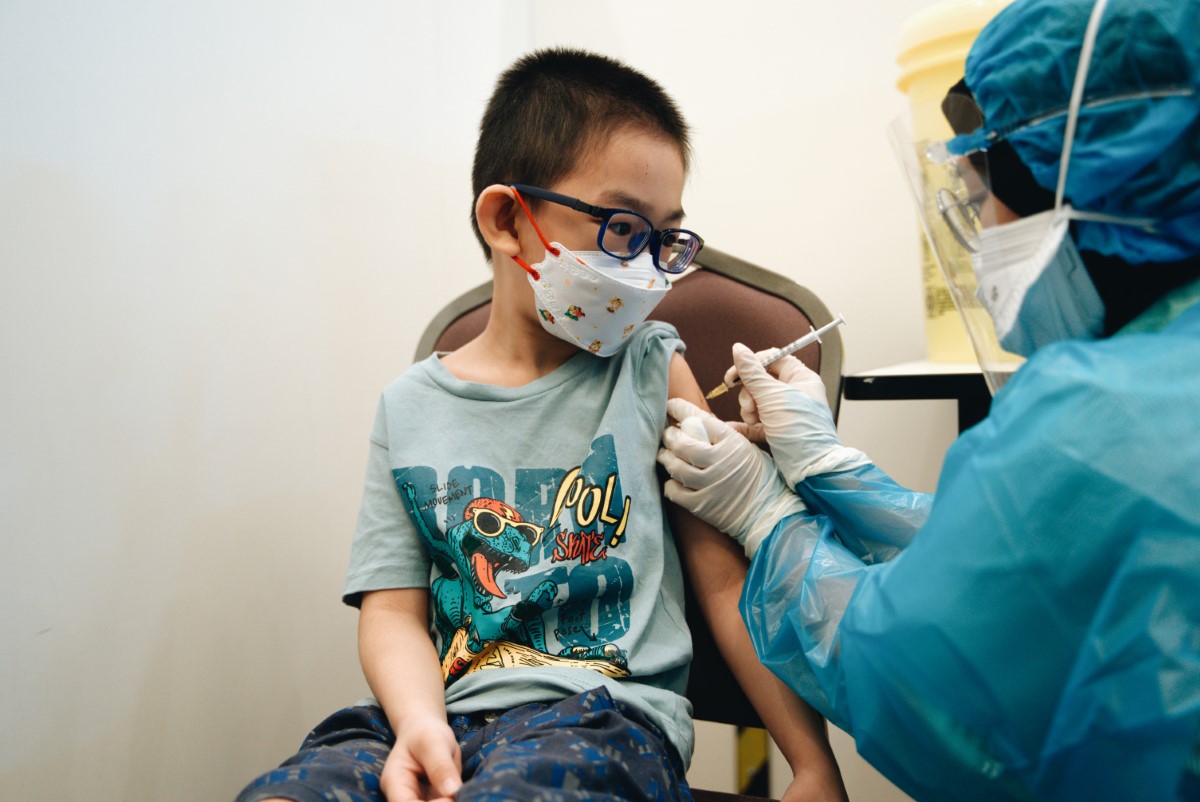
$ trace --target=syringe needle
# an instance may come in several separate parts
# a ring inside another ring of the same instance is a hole
[[[812,329],[806,334],[779,349],[773,349],[774,353],[761,360],[761,364],[766,367],[804,347],[814,342],[820,342],[822,335],[845,323],[844,315],[839,314],[834,320],[819,329]],[[721,395],[741,383],[741,376],[734,376],[732,380],[723,382],[706,395],[706,399],[712,399]]]

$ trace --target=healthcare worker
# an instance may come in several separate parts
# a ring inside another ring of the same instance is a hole
[[[740,431],[675,398],[668,405],[673,419],[701,416],[706,438],[672,427],[663,434],[668,497],[739,539],[752,559],[740,607],[760,656],[781,678],[856,739],[860,754],[912,796],[925,799],[1200,800],[1200,97],[1200,0],[1016,0],[981,32],[967,59],[964,84],[953,88],[942,107],[958,136],[905,149],[931,243],[961,300],[981,303],[1004,350],[1029,358],[1009,379],[1002,356],[975,342],[995,397],[988,418],[961,436],[948,452],[935,497],[908,491],[891,480],[862,453],[839,442],[819,379],[791,357],[766,372],[747,348],[734,346],[734,363],[743,381]],[[774,460],[740,433],[761,431]]]

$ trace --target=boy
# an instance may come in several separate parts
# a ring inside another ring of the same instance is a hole
[[[643,320],[702,245],[699,236],[679,228],[689,146],[685,121],[657,83],[615,61],[578,51],[552,50],[525,56],[502,76],[483,118],[474,167],[475,231],[495,271],[491,316],[482,334],[456,351],[425,359],[386,389],[380,402],[344,600],[361,608],[358,643],[364,672],[379,704],[342,710],[314,730],[294,760],[250,785],[240,800],[285,799],[389,799],[691,799],[684,778],[694,736],[683,690],[692,648],[683,618],[680,562],[666,524],[655,462],[668,392],[703,403],[672,328]],[[845,798],[820,720],[756,661],[736,608],[744,567],[728,539],[681,511],[671,510],[675,534],[722,649],[798,775],[788,796]]]

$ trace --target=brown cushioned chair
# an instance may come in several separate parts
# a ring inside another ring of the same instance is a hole
[[[673,324],[686,344],[686,359],[705,393],[719,384],[731,363],[731,344],[741,341],[756,351],[784,344],[833,320],[829,310],[811,291],[789,279],[705,245],[696,261],[697,269],[681,277],[650,317]],[[745,727],[762,727],[762,723],[722,659],[688,586],[686,590],[687,620],[693,636],[694,655],[687,692],[697,719]],[[435,352],[453,351],[480,333],[488,320],[492,290],[490,280],[454,300],[436,315],[419,342],[415,356],[418,361]],[[822,376],[832,411],[837,415],[841,393],[843,355],[840,331],[834,328],[821,342],[808,345],[795,355]],[[727,420],[739,420],[737,392],[729,392],[709,402],[715,415]],[[760,797],[692,789],[697,802],[749,802]]]

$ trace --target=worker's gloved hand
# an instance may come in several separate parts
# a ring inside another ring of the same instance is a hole
[[[843,445],[839,441],[823,383],[819,376],[794,357],[787,356],[765,369],[761,364],[761,357],[739,342],[733,346],[734,368],[742,380],[739,402],[747,437],[764,437],[769,444],[779,469],[791,488],[810,476],[852,469],[871,462],[863,452]]]
[[[658,460],[672,477],[665,483],[664,492],[667,498],[713,526],[731,535],[750,558],[778,521],[791,514],[805,511],[805,505],[782,481],[770,456],[722,421],[685,400],[676,398],[667,402],[668,415],[679,421],[698,417],[706,437],[701,439],[676,426],[668,426],[663,435],[664,448],[659,451]]]
[[[790,355],[780,359],[765,369],[769,374],[813,399],[817,404],[827,405],[826,389],[819,375],[811,370],[798,359]],[[739,393],[740,412],[744,423],[732,423],[733,427],[744,434],[752,441],[758,443],[766,443],[767,439],[754,396],[743,386]],[[752,354],[760,367],[762,361],[776,353],[777,349],[768,349]],[[725,373],[724,380],[727,385],[740,375],[736,363]],[[735,356],[738,349],[751,350],[740,343],[733,345]]]

